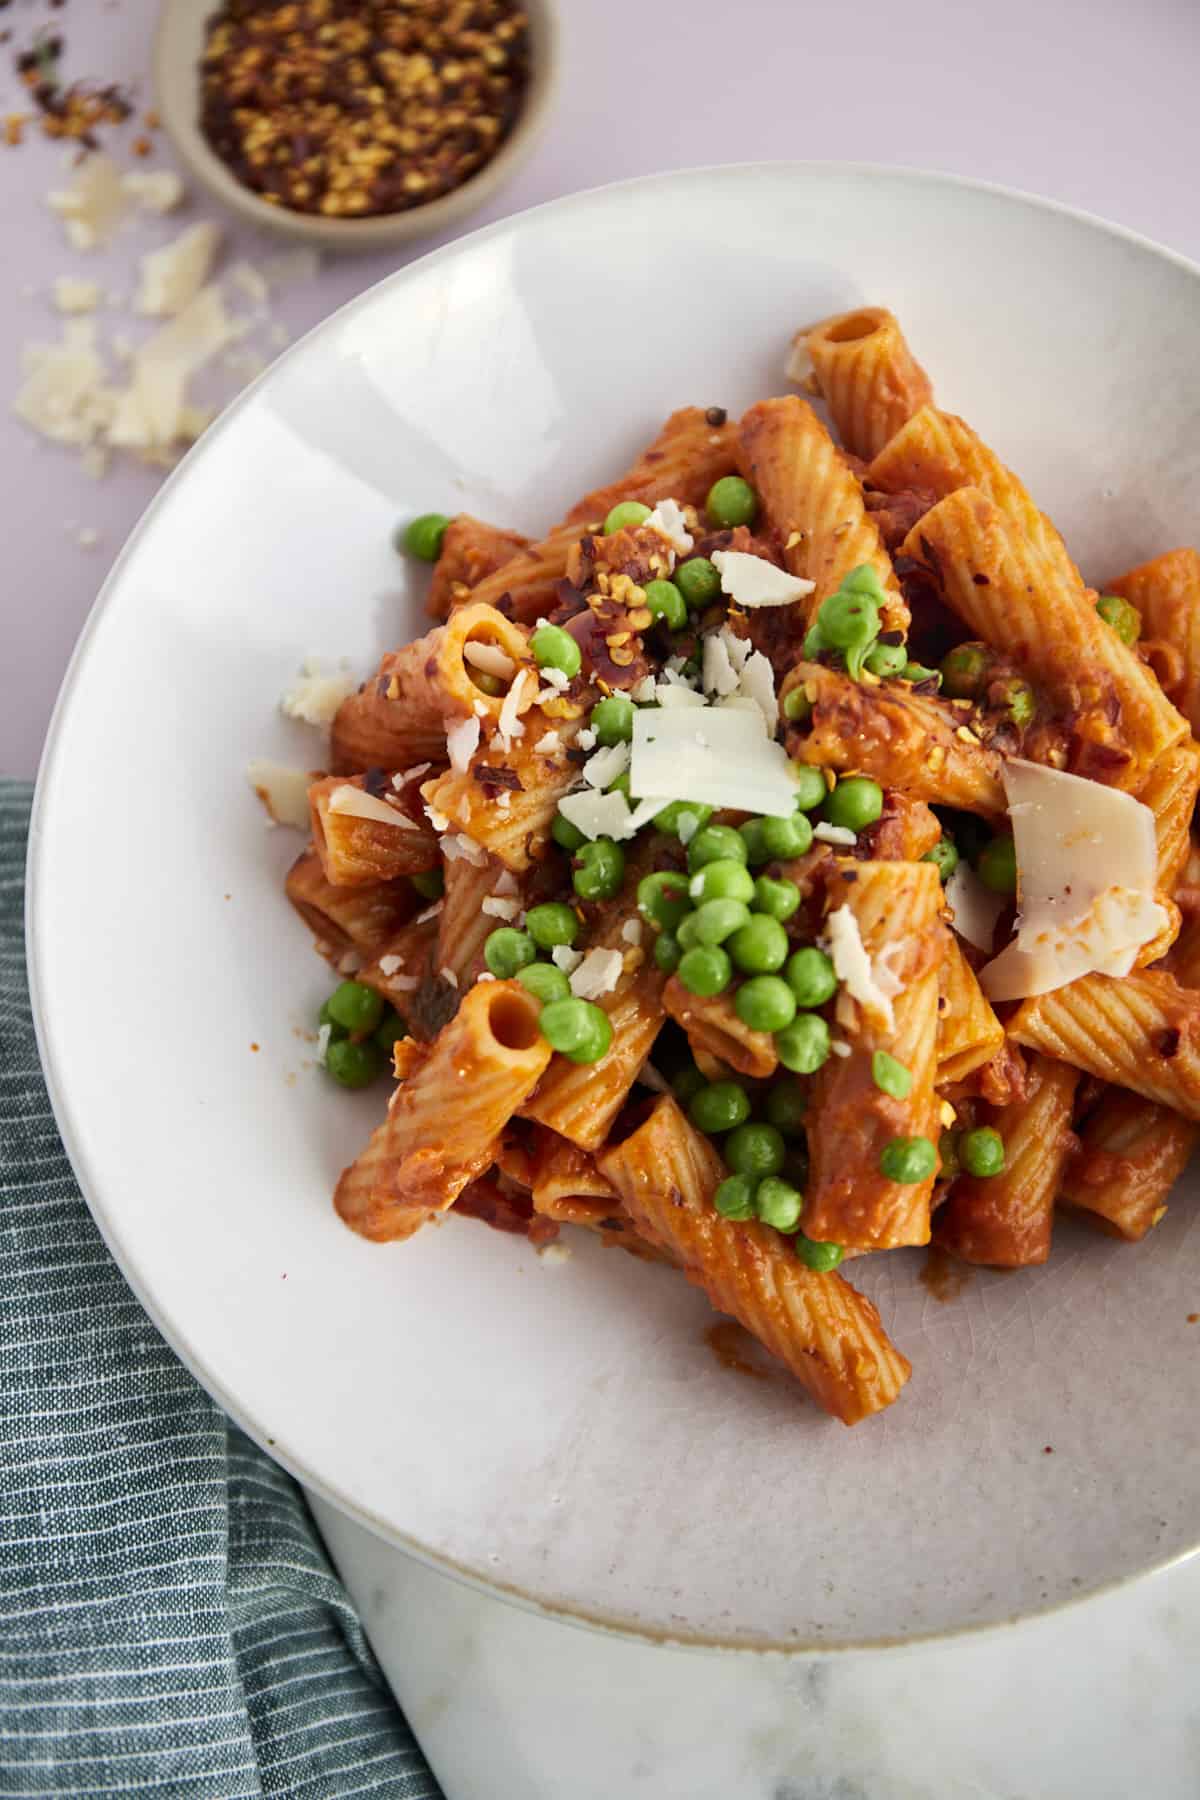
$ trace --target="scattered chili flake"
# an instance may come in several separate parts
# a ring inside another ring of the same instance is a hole
[[[140,158],[145,158],[152,154],[153,147],[149,138],[140,135],[133,143],[131,147],[134,155]]]
[[[1052,1446],[1048,1445],[1044,1447],[1044,1454],[1049,1455],[1054,1453]]]
[[[95,133],[99,126],[122,124],[130,115],[133,107],[118,84],[83,80],[63,85],[60,66],[65,46],[61,35],[40,30],[28,48],[14,56],[15,68],[37,107],[42,132],[51,138],[75,140],[91,150],[99,147]]]
[[[1165,1059],[1172,1059],[1178,1052],[1182,1035],[1178,1028],[1171,1027],[1165,1029],[1159,1034],[1156,1046],[1161,1056]]]
[[[1200,1313],[1193,1312],[1187,1315],[1186,1322],[1192,1324],[1200,1322]]]
[[[359,217],[408,210],[455,189],[491,159],[510,131],[522,104],[528,77],[528,21],[514,0],[457,0],[417,6],[410,0],[227,0],[209,24],[203,59],[201,127],[211,146],[241,182],[274,206],[331,217]]]
[[[257,1053],[260,1049],[260,1045],[256,1042],[251,1042],[250,1047],[251,1052]]]

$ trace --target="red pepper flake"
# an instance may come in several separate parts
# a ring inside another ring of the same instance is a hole
[[[257,1053],[260,1049],[260,1045],[256,1042],[251,1042],[250,1047],[251,1052]]]
[[[1048,1445],[1044,1447],[1044,1454],[1049,1455],[1054,1453],[1052,1446]]]
[[[1186,1323],[1192,1324],[1200,1322],[1200,1313],[1193,1312],[1187,1315]]]

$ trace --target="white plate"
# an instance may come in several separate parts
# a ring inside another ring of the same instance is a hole
[[[1174,257],[1094,221],[993,189],[895,171],[798,164],[687,173],[594,192],[500,224],[395,276],[311,334],[212,430],[150,511],[113,574],[68,674],[42,773],[31,863],[31,938],[40,1036],[58,1118],[79,1179],[116,1257],[165,1334],[224,1406],[303,1480],[401,1546],[529,1601],[635,1630],[742,1644],[844,1644],[913,1638],[1025,1615],[1165,1562],[1200,1539],[1200,1326],[1200,1243],[1192,1241],[1194,1181],[1147,1243],[1131,1250],[1063,1223],[1050,1265],[1025,1274],[977,1274],[958,1302],[942,1305],[919,1284],[922,1253],[887,1254],[853,1269],[915,1367],[895,1408],[851,1432],[818,1416],[787,1378],[754,1381],[720,1367],[703,1340],[712,1314],[680,1279],[584,1240],[565,1266],[547,1266],[522,1242],[454,1218],[405,1245],[369,1246],[337,1222],[328,1194],[382,1101],[343,1097],[313,1070],[306,1029],[329,982],[280,891],[296,836],[267,830],[243,777],[250,754],[317,758],[308,736],[279,720],[274,703],[306,652],[351,656],[359,667],[421,628],[419,581],[388,546],[396,520],[436,506],[538,530],[622,462],[676,404],[742,405],[780,386],[784,349],[795,325],[867,299],[894,307],[946,405],[967,415],[1028,480],[1094,577],[1200,535],[1200,415],[1191,362],[1200,336],[1199,272]]]

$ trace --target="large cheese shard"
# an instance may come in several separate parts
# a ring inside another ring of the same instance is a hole
[[[893,999],[901,990],[901,984],[882,956],[874,964],[863,942],[857,917],[848,906],[844,905],[827,915],[822,941],[833,963],[835,974],[847,993],[868,1014],[879,1018],[889,1030],[894,1027]]]
[[[720,573],[723,592],[740,606],[748,608],[789,605],[811,594],[816,586],[813,581],[793,576],[766,559],[746,552],[734,551],[714,551],[711,559]]]
[[[785,749],[767,736],[762,714],[757,707],[710,707],[701,709],[641,710],[635,714],[630,778],[631,790],[638,795],[668,795],[671,799],[700,802],[717,808],[728,807],[766,816],[788,816],[795,808],[795,786]]]
[[[1003,771],[1016,852],[1019,914],[1015,941],[980,972],[983,991],[994,1000],[1017,999],[1050,992],[1089,972],[1120,976],[1132,970],[1138,949],[1158,935],[1168,923],[1165,910],[1155,899],[1157,852],[1153,813],[1128,793],[1020,759],[1011,759]]]
[[[193,301],[207,281],[221,237],[220,226],[204,220],[184,231],[176,240],[142,257],[140,265],[140,286],[135,305],[138,312],[146,316],[161,317],[176,317]]]

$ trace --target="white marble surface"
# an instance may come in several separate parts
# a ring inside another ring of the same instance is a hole
[[[620,1641],[529,1615],[429,1572],[318,1506],[325,1538],[365,1613],[373,1643],[452,1800],[585,1800],[642,1794],[663,1800],[1061,1800],[1189,1799],[1200,1791],[1200,1561],[1018,1629],[935,1647],[821,1658],[774,1659],[677,1651]],[[1193,0],[1012,0],[1003,8],[950,8],[938,0],[860,0],[852,16],[782,0],[696,0],[687,8],[641,0],[564,0],[567,64],[559,113],[536,159],[478,222],[576,188],[658,167],[779,156],[849,157],[948,169],[1035,190],[1096,211],[1200,258],[1195,182],[1200,136],[1194,89],[1200,58],[1200,10]],[[71,462],[0,415],[8,535],[0,600],[0,772],[32,774],[64,662],[109,563],[157,484],[149,471],[127,470],[94,485]],[[58,151],[36,140],[0,156],[0,212],[9,260],[0,293],[0,330],[14,387],[17,344],[55,330],[45,290],[72,263],[41,197],[57,180]],[[104,0],[51,13],[43,0],[23,0],[0,13],[14,37],[0,66],[0,111],[15,94],[6,59],[45,20],[66,30],[70,75],[144,76],[152,0]],[[331,267],[280,309],[296,333],[396,264],[381,257]],[[116,249],[103,278],[129,288],[132,250]],[[94,527],[98,544],[82,550],[67,522]],[[687,287],[698,269],[663,272]]]

